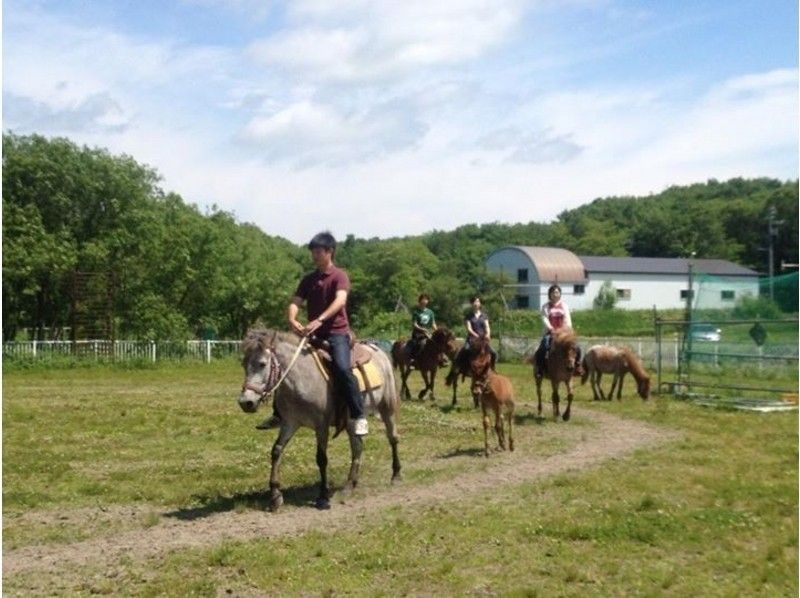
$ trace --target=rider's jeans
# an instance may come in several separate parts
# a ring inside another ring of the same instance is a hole
[[[357,380],[350,369],[351,359],[350,340],[348,335],[338,334],[330,334],[327,339],[330,344],[335,388],[344,395],[351,418],[356,419],[364,417],[363,398],[359,389]]]

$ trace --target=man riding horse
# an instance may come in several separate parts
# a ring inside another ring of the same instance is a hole
[[[350,328],[346,307],[347,296],[350,289],[350,282],[347,273],[333,264],[336,247],[336,241],[332,234],[326,231],[314,236],[308,245],[316,269],[301,280],[287,310],[288,323],[294,332],[301,336],[316,336],[317,340],[328,340],[332,361],[332,371],[335,387],[344,397],[356,435],[361,436],[368,434],[368,423],[364,413],[363,399],[356,379],[351,370]],[[279,427],[281,422],[280,414],[275,410],[272,416],[257,426],[259,430]],[[297,320],[300,309],[305,303],[307,308],[308,323],[304,325]]]

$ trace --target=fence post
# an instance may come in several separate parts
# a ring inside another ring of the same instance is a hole
[[[206,340],[206,363],[210,363],[211,361],[211,342],[210,340]]]
[[[151,359],[154,364],[156,361],[156,345],[155,341],[151,340],[150,343],[151,355]]]
[[[37,340],[35,339],[33,340],[32,349],[32,354],[33,358],[36,358],[37,356]]]

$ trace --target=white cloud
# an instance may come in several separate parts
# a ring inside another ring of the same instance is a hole
[[[271,161],[288,160],[297,165],[310,166],[317,164],[338,164],[370,158],[413,145],[426,127],[416,119],[414,112],[400,102],[392,102],[372,106],[368,111],[343,113],[327,105],[317,104],[310,101],[303,101],[285,107],[272,114],[254,117],[246,126],[241,134],[242,140],[257,145],[261,154]]]
[[[319,81],[359,81],[380,80],[414,72],[416,68],[456,64],[479,57],[492,48],[508,41],[523,14],[522,3],[517,0],[454,0],[434,2],[409,0],[405,2],[299,2],[290,6],[290,14],[294,16],[294,25],[287,30],[254,43],[251,47],[252,54],[266,65],[283,69],[286,73]]]

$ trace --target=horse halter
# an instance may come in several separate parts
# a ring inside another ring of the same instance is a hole
[[[242,387],[242,393],[246,390],[250,390],[259,394],[259,402],[277,389],[284,380],[294,365],[302,350],[308,340],[308,336],[303,336],[290,362],[284,371],[276,355],[273,347],[266,348],[266,351],[269,355],[270,371],[267,380],[262,387],[257,387],[248,383],[246,379]]]
[[[257,386],[246,381],[242,384],[242,391],[251,390],[259,395],[259,401],[263,400],[269,394],[274,391],[277,386],[277,382],[282,373],[282,367],[279,362],[275,353],[270,347],[266,351],[269,357],[268,363],[270,367],[266,382],[263,385]]]

